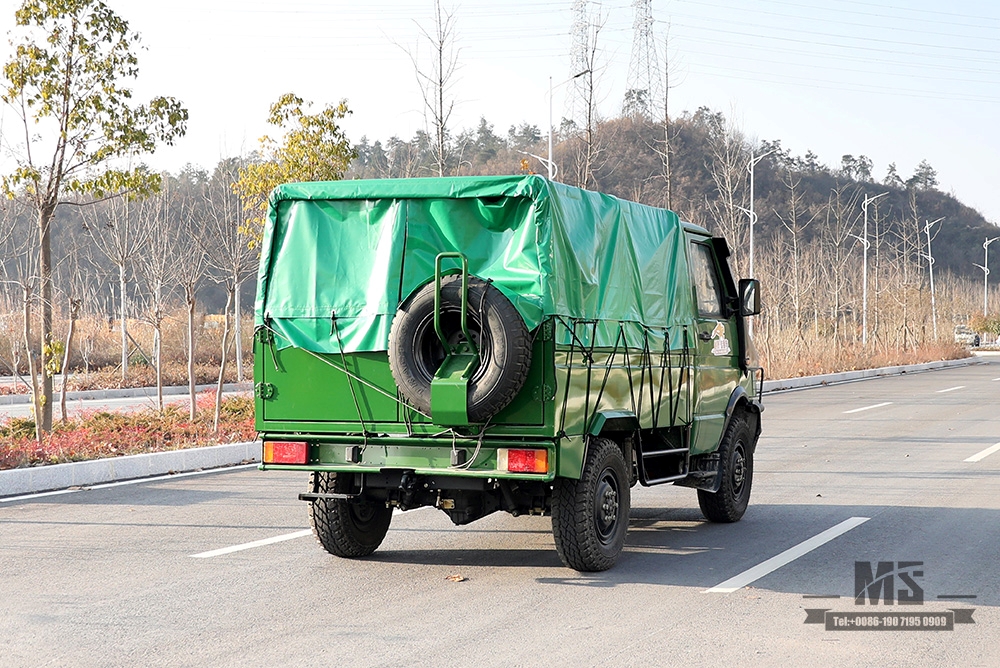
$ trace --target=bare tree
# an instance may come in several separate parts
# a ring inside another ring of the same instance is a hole
[[[145,252],[136,260],[136,269],[146,284],[145,317],[153,328],[154,337],[152,355],[156,378],[157,406],[159,411],[163,411],[162,370],[162,328],[171,286],[175,284],[175,274],[180,263],[178,256],[178,228],[169,217],[169,205],[174,195],[168,185],[163,191],[153,198],[143,202],[138,212],[139,224],[146,228]]]
[[[94,297],[94,286],[92,280],[92,270],[86,250],[74,245],[64,259],[62,268],[66,275],[58,282],[62,287],[68,307],[68,324],[61,366],[61,382],[59,399],[61,420],[65,423],[68,419],[67,402],[68,378],[76,333],[76,328],[84,303]]]
[[[36,226],[19,224],[19,210],[9,206],[4,208],[5,231],[0,233],[4,260],[0,265],[3,269],[4,284],[15,287],[20,296],[22,311],[21,343],[24,347],[32,396],[32,411],[35,424],[35,435],[38,442],[42,439],[44,415],[43,411],[45,398],[40,385],[42,373],[39,352],[31,326],[40,278],[38,266],[39,258],[38,248],[40,232]],[[22,347],[12,341],[12,365],[16,375],[19,365],[19,354]]]
[[[231,184],[237,176],[239,165],[236,161],[222,161],[210,181],[206,196],[207,211],[206,220],[207,233],[205,250],[206,261],[215,273],[215,281],[225,288],[227,296],[225,309],[222,343],[222,355],[218,379],[214,418],[214,430],[218,428],[225,373],[228,360],[231,309],[241,284],[250,275],[256,260],[256,250],[250,247],[245,236],[239,232],[244,225],[244,209],[232,191]]]
[[[649,146],[660,160],[661,171],[659,175],[664,184],[664,202],[667,209],[673,210],[673,176],[671,162],[672,147],[675,131],[672,126],[669,109],[670,89],[677,84],[672,84],[671,80],[675,67],[670,56],[669,37],[669,23],[663,41],[664,68],[663,73],[663,99],[662,116],[660,120],[660,131],[663,137],[653,141]]]
[[[825,266],[828,273],[828,289],[831,293],[832,301],[830,307],[834,330],[833,335],[836,340],[842,333],[840,323],[845,304],[847,287],[848,267],[851,251],[855,244],[851,242],[858,219],[858,201],[861,193],[860,189],[849,184],[844,184],[832,189],[826,209],[825,223],[822,230],[822,241],[826,257]]]
[[[443,10],[440,0],[434,0],[433,26],[429,29],[417,23],[422,38],[430,45],[431,56],[429,65],[421,66],[419,55],[419,45],[413,50],[405,49],[413,64],[423,100],[425,112],[428,116],[434,129],[434,140],[432,151],[438,176],[445,176],[448,170],[448,147],[449,125],[455,102],[452,92],[458,67],[458,51],[456,47],[455,20],[454,10]]]
[[[593,188],[597,186],[594,173],[603,148],[599,140],[598,132],[599,116],[598,109],[599,97],[598,84],[600,79],[599,46],[599,37],[607,18],[599,13],[589,18],[586,48],[582,62],[585,66],[582,76],[577,77],[575,91],[582,109],[583,119],[582,129],[574,139],[575,153],[575,185],[582,188]]]
[[[804,273],[802,267],[801,246],[803,242],[803,232],[817,217],[821,211],[816,210],[810,215],[805,205],[803,195],[800,189],[801,178],[789,168],[782,176],[782,183],[787,191],[786,209],[784,215],[775,210],[775,214],[789,235],[789,252],[792,264],[791,271],[777,274],[773,277],[788,284],[794,317],[796,335],[801,339],[803,335],[802,299],[804,291],[808,289],[804,279]]]
[[[719,113],[708,117],[710,160],[708,166],[716,191],[714,196],[706,196],[706,208],[729,242],[733,252],[732,261],[735,275],[744,275],[742,263],[742,249],[747,247],[748,229],[744,222],[747,171],[746,167],[748,156],[746,139],[738,128]]]
[[[186,170],[178,176],[188,182],[179,191],[176,226],[178,230],[176,253],[177,262],[175,279],[183,291],[187,320],[186,336],[187,352],[187,371],[189,395],[189,418],[194,421],[196,415],[196,394],[195,355],[196,351],[195,322],[198,290],[206,276],[206,226],[203,212],[204,196],[194,197],[195,193],[204,190],[208,177],[203,171]]]
[[[121,376],[123,380],[127,378],[128,368],[129,341],[128,324],[129,305],[128,286],[134,259],[144,253],[149,237],[149,228],[142,224],[140,212],[142,204],[127,197],[118,197],[105,202],[98,206],[84,209],[84,229],[93,241],[95,246],[118,270],[120,330],[121,346]]]

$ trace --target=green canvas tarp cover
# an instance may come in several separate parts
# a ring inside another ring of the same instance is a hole
[[[255,314],[256,326],[267,325],[279,334],[278,346],[293,346],[320,353],[355,352],[388,350],[388,333],[398,306],[414,291],[433,279],[435,259],[440,252],[456,251],[466,255],[471,275],[490,280],[511,300],[531,331],[549,316],[560,316],[566,324],[576,320],[598,321],[574,329],[578,344],[613,347],[624,328],[631,347],[644,332],[661,341],[663,332],[693,322],[693,297],[687,273],[683,228],[675,213],[527,175],[515,176],[364,180],[285,184],[271,193],[269,214],[263,232]],[[567,344],[575,335],[565,327],[557,327],[557,339]],[[445,268],[456,269],[458,262],[445,260]]]

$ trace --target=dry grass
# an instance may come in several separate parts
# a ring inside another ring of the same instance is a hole
[[[843,343],[832,339],[804,340],[791,333],[784,333],[757,340],[757,346],[768,378],[777,379],[797,377],[952,359],[966,358],[970,355],[968,349],[953,343],[926,343],[905,349],[875,346],[864,347],[859,343]]]
[[[0,469],[68,462],[179,449],[251,440],[255,437],[253,397],[237,396],[223,400],[218,434],[212,431],[215,392],[209,391],[199,395],[197,401],[198,414],[194,422],[189,419],[186,406],[168,405],[162,413],[152,409],[126,413],[118,412],[92,411],[63,423],[57,423],[40,445],[34,438],[34,421],[29,418],[9,418],[0,423]]]

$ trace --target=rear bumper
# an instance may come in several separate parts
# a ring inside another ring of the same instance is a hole
[[[356,435],[326,436],[319,437],[285,434],[264,434],[262,441],[305,441],[308,445],[306,462],[301,464],[276,464],[263,462],[259,470],[288,470],[348,473],[381,473],[387,471],[408,470],[418,475],[547,481],[555,479],[558,462],[558,449],[554,440],[478,439],[467,438],[367,437]],[[502,448],[543,449],[547,451],[548,466],[545,473],[509,472],[498,468],[497,450]]]

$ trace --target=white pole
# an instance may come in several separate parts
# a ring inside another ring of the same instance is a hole
[[[547,165],[548,177],[551,181],[553,177],[553,135],[554,131],[553,124],[553,80],[551,76],[549,78],[549,122],[548,145],[548,158]]]
[[[981,267],[984,271],[984,292],[983,313],[984,317],[987,316],[988,310],[988,276],[990,272],[988,265],[988,248],[991,243],[999,239],[1000,237],[997,237],[992,239],[987,238],[983,245],[984,249],[984,265]]]
[[[553,136],[554,132],[553,109],[553,97],[554,87],[560,87],[582,76],[591,72],[590,68],[585,70],[554,86],[550,75],[549,80],[549,122],[548,145],[548,155],[546,163],[548,177],[551,181],[554,178],[557,171],[553,159]]]
[[[933,277],[933,269],[934,259],[932,255],[930,230],[933,225],[943,220],[943,217],[926,223],[925,230],[928,246],[927,258],[929,263],[929,273],[931,296],[932,316],[934,340],[937,342],[938,334],[936,314],[935,291]]]
[[[772,150],[764,154],[755,157],[751,150],[751,157],[747,165],[747,169],[750,178],[749,185],[749,208],[747,211],[749,219],[749,278],[754,278],[754,228],[757,221],[757,216],[754,210],[754,192],[755,170],[756,164],[769,155],[776,151]],[[753,334],[753,319],[747,319],[747,333],[751,338]]]
[[[862,242],[864,252],[863,261],[863,315],[862,319],[863,333],[863,346],[867,346],[867,336],[868,284],[868,252],[870,244],[868,240],[868,205],[889,192],[885,192],[870,198],[866,193],[862,206],[864,213],[864,224]]]

